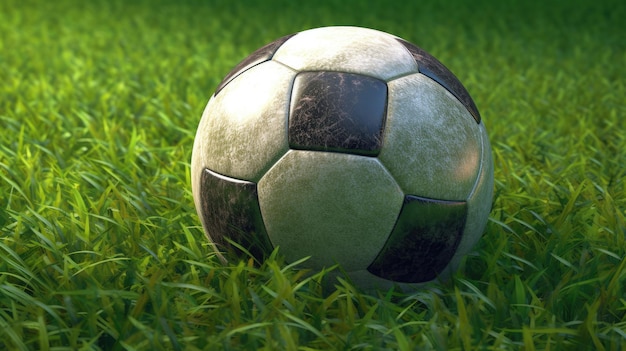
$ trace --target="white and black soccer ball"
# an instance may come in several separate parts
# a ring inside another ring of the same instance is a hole
[[[220,252],[234,248],[228,241],[237,243],[261,260],[276,247],[291,262],[310,256],[304,265],[316,269],[339,264],[355,283],[363,287],[387,287],[395,283],[404,288],[418,287],[456,269],[461,259],[482,236],[491,207],[493,188],[493,162],[487,133],[475,104],[459,80],[440,62],[422,49],[398,37],[376,30],[354,27],[324,27],[301,32],[281,38],[257,50],[235,67],[222,81],[206,106],[196,134],[191,164],[191,179],[195,204],[206,234]]]

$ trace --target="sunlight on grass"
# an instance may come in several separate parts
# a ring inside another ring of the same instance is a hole
[[[537,5],[527,2],[421,2],[419,6],[404,3],[344,1],[322,6],[281,1],[243,5],[237,3],[146,1],[5,1],[0,2],[0,335],[0,349],[38,350],[265,350],[563,349],[626,350],[626,115],[624,73],[626,50],[621,23],[626,11],[622,2],[589,5],[583,1]],[[493,146],[496,185],[493,211],[484,237],[452,280],[433,284],[408,295],[395,291],[362,292],[341,278],[329,284],[329,273],[304,271],[297,262],[288,265],[277,250],[261,266],[245,259],[222,264],[206,240],[194,209],[189,180],[189,163],[195,130],[206,101],[228,69],[256,48],[283,35],[316,26],[333,24],[361,25],[394,33],[422,46],[446,64],[467,86],[483,115]]]

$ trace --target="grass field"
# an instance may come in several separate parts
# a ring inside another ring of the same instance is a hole
[[[487,1],[333,1],[304,3],[285,1],[154,1],[0,0],[0,350],[430,350],[626,350],[626,30],[624,1]],[[195,130],[204,106],[222,77],[240,60],[259,46],[283,35],[313,27],[339,24],[359,25],[390,32],[418,44],[445,63],[468,88],[480,110],[490,135],[495,163],[495,198],[490,220],[484,236],[453,279],[411,294],[388,291],[365,294],[344,281],[324,292],[317,283],[324,273],[309,276],[295,264],[285,265],[279,252],[258,268],[244,261],[222,265],[207,244],[194,208],[189,179],[189,164]]]

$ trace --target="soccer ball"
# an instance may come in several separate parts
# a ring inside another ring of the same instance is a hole
[[[285,36],[257,50],[235,67],[221,82],[205,108],[195,138],[191,163],[191,179],[195,205],[207,236],[218,251],[248,252],[261,261],[276,247],[289,263],[309,256],[303,265],[315,269],[339,265],[354,283],[365,288],[385,288],[395,284],[411,289],[453,272],[484,231],[491,205],[493,186],[493,161],[485,126],[471,97],[456,77],[440,62],[422,49],[398,37],[376,30],[354,27],[323,27]]]

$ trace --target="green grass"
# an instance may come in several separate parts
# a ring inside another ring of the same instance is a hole
[[[215,1],[65,1],[5,0],[0,2],[0,349],[21,350],[99,349],[104,350],[277,350],[550,349],[626,350],[626,75],[625,6],[623,1],[544,1],[541,6],[524,1],[377,2],[329,1],[320,6],[286,1],[231,3]],[[464,82],[481,111],[493,145],[496,178],[494,206],[485,235],[453,279],[409,295],[389,290],[366,294],[344,281],[324,291],[319,283],[325,273],[310,275],[296,264],[286,265],[278,251],[259,268],[244,260],[223,266],[208,246],[195,212],[189,182],[189,161],[195,130],[204,105],[223,76],[252,50],[280,36],[303,29],[332,24],[360,25],[391,32],[418,44],[440,59]]]

